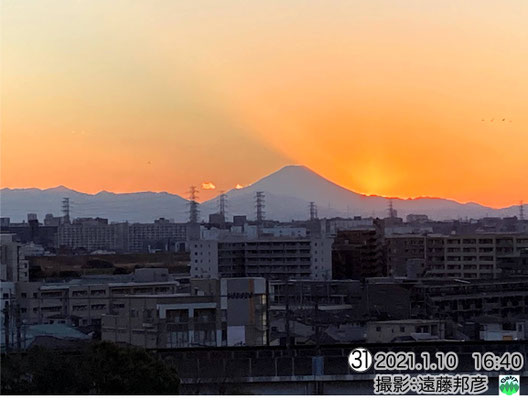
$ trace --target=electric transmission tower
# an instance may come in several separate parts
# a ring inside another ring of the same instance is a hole
[[[192,223],[198,223],[199,211],[198,206],[199,204],[197,200],[198,200],[198,195],[197,197],[198,192],[197,188],[194,186],[190,186],[189,195],[189,222]]]
[[[257,222],[259,225],[264,221],[265,217],[265,197],[264,192],[260,191],[256,193],[255,197],[256,201],[256,218]]]
[[[70,200],[68,197],[64,197],[62,200],[62,210],[64,223],[70,223]]]
[[[310,202],[309,206],[310,216],[310,220],[316,220],[318,217],[317,204],[316,206],[315,202]]]
[[[393,200],[391,199],[389,199],[389,209],[388,207],[389,218],[395,218],[397,217],[397,213],[393,206]]]
[[[218,202],[219,212],[219,214],[223,215],[225,218],[227,206],[227,194],[223,191],[221,191],[220,194]]]

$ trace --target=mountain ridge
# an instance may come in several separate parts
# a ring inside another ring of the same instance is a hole
[[[307,219],[309,203],[313,201],[317,204],[320,217],[344,217],[357,215],[382,217],[387,214],[388,200],[392,200],[394,208],[400,211],[401,216],[411,213],[425,213],[436,219],[451,219],[514,215],[514,206],[503,208],[487,207],[475,202],[462,203],[451,199],[423,196],[409,199],[360,194],[335,183],[303,165],[287,165],[241,189],[232,189],[227,192],[229,214],[247,215],[251,219],[254,215],[254,197],[257,190],[265,193],[267,217],[280,220]],[[116,193],[104,190],[91,194],[81,192],[60,185],[49,189],[29,188],[0,188],[2,215],[17,220],[25,219],[27,213],[36,212],[41,220],[47,213],[60,214],[60,202],[63,197],[70,197],[73,217],[99,216],[113,221],[150,222],[158,218],[173,218],[178,221],[185,221],[187,217],[188,200],[178,195],[166,191],[158,192],[148,191],[125,193]],[[216,212],[219,200],[217,196],[200,204],[202,219],[206,219],[208,214]]]

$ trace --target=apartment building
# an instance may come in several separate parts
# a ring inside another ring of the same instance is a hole
[[[503,275],[502,266],[510,266],[509,270],[517,273],[522,272],[522,258],[528,248],[528,235],[521,233],[479,233],[475,234],[453,235],[430,234],[426,235],[391,235],[386,238],[387,267],[392,276],[406,276],[407,267],[412,263],[423,262],[424,276],[434,278],[485,279],[497,278]]]
[[[25,282],[29,280],[29,263],[25,258],[25,254],[23,249],[23,245],[14,239],[15,234],[3,233],[0,236],[0,281],[19,282]]]
[[[523,250],[528,248],[528,235],[517,233],[510,234],[487,233],[479,234],[448,236],[441,236],[431,235],[426,238],[426,260],[427,276],[468,279],[487,279],[496,278],[501,275],[500,264],[501,258],[519,254]]]
[[[13,303],[16,298],[16,291],[14,282],[6,282],[2,281],[0,284],[0,326],[5,330],[6,320],[5,322],[6,315],[6,311],[7,313],[11,312]],[[13,321],[7,321],[11,325],[13,325]]]
[[[186,241],[187,237],[187,224],[183,223],[174,223],[162,218],[161,218],[152,223],[138,223],[130,224],[128,230],[128,251],[134,253],[146,252],[149,246],[164,247]]]
[[[191,276],[202,278],[240,277],[264,277],[268,279],[309,278],[316,280],[328,280],[332,278],[332,238],[310,238],[274,237],[254,239],[236,238],[220,240],[203,240],[191,241],[189,245],[191,262]]]
[[[188,291],[184,293],[156,295],[129,295],[123,309],[103,315],[102,324],[102,339],[118,343],[126,343],[147,348],[176,348],[200,346],[236,346],[240,345],[259,346],[267,344],[266,281],[261,278],[230,278],[221,280],[211,279],[192,279]]]
[[[20,308],[21,318],[26,324],[49,323],[64,323],[77,326],[92,325],[100,325],[102,315],[111,312],[125,308],[127,304],[127,299],[131,296],[172,294],[181,293],[184,289],[182,283],[178,281],[157,281],[151,282],[139,281],[131,281],[137,277],[126,277],[130,281],[121,281],[107,282],[97,282],[97,279],[78,279],[63,283],[53,283],[31,282],[20,283],[16,285],[16,297]],[[166,275],[166,269],[155,269],[164,270]]]
[[[508,279],[476,280],[465,281],[458,279],[447,281],[445,279],[433,281],[423,281],[412,288],[412,304],[415,309],[420,309],[420,315],[436,318],[447,318],[460,322],[469,321],[484,316],[496,316],[504,318],[510,318],[528,313],[528,278],[510,278]]]
[[[215,288],[206,292],[197,288],[195,281],[190,287],[196,290],[196,296],[188,292],[178,294],[138,295],[131,294],[122,302],[122,306],[102,315],[101,334],[102,340],[118,343],[124,343],[147,348],[161,348],[226,345],[221,332],[226,329],[218,297],[218,286],[216,282],[209,282]]]
[[[149,248],[167,248],[176,244],[185,242],[187,229],[185,223],[175,223],[161,218],[152,223],[108,223],[108,219],[98,218],[77,218],[70,224],[61,224],[58,228],[57,239],[58,247],[63,247],[71,249],[83,249],[87,251],[104,250],[135,253],[148,252]]]
[[[383,239],[383,230],[381,224],[376,224],[369,228],[338,231],[333,242],[332,251],[333,277],[340,279],[360,279],[368,277],[385,276],[385,269]]]
[[[320,281],[291,279],[286,281],[269,281],[269,300],[270,310],[285,310],[286,304],[291,310],[298,309],[313,309],[316,305],[321,309],[350,309],[355,304],[359,303],[362,293],[362,288],[360,282],[355,280],[338,280]]]
[[[63,224],[59,225],[57,233],[57,243],[59,248],[63,247],[71,249],[83,249],[86,251],[105,250],[114,251],[126,251],[128,248],[128,223],[113,223],[109,224],[107,219],[99,218],[78,218],[70,224]]]
[[[178,281],[167,281],[166,269],[158,268],[150,276],[159,278],[165,271],[165,281],[145,281],[146,274],[138,273],[124,282],[120,276],[114,281],[105,282],[103,277],[84,280],[78,279],[63,283],[21,282],[14,287],[19,314],[16,318],[24,325],[43,324],[62,324],[80,327],[85,326],[100,327],[102,340],[129,344],[150,348],[235,345],[265,345],[267,340],[267,307],[266,280],[261,278],[197,279],[182,278]],[[2,287],[2,293],[10,294]]]
[[[423,263],[425,263],[426,255],[426,235],[410,234],[408,235],[389,235],[385,237],[387,271],[390,276],[399,277],[407,276],[408,272],[407,267],[418,260]]]

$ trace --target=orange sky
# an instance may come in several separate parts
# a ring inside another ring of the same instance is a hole
[[[337,183],[357,192],[404,197],[431,196],[478,202],[497,207],[528,201],[528,2],[521,0],[462,2],[458,0],[349,0],[229,1],[27,0],[2,2],[1,21],[1,187],[49,187],[61,185],[92,193],[104,190],[119,192],[150,190],[185,194],[191,184],[211,183],[217,189],[200,191],[201,201],[239,184],[249,183],[287,164],[303,164]]]

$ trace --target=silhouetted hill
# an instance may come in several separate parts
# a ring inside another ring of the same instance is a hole
[[[380,196],[367,196],[356,193],[334,183],[319,175],[305,166],[286,166],[279,170],[242,189],[228,191],[228,210],[230,215],[237,214],[245,214],[249,216],[254,216],[254,196],[257,191],[264,191],[266,198],[266,210],[268,218],[284,220],[295,219],[306,219],[309,214],[309,201],[317,203],[319,217],[350,216],[372,216],[383,217],[387,216],[388,199]],[[409,213],[422,213],[436,219],[450,219],[516,215],[516,208],[512,207],[498,210],[482,206],[476,203],[468,203],[464,204],[451,200],[432,198],[419,198],[415,199],[393,199],[393,206],[403,218]],[[203,211],[212,212],[217,208],[218,198],[203,203],[201,207]]]
[[[107,218],[112,221],[149,222],[161,217],[172,218],[182,221],[186,220],[187,205],[188,201],[177,195],[166,193],[144,192],[119,194],[103,191],[93,195],[79,192],[60,186],[60,187],[42,190],[38,189],[1,189],[1,215],[10,217],[14,222],[27,219],[27,213],[36,213],[41,221],[47,213],[52,213],[57,216],[61,214],[61,202],[63,197],[70,197],[72,217],[100,217]]]
[[[372,216],[383,217],[387,215],[388,199],[380,196],[366,196],[353,192],[326,179],[305,166],[286,166],[244,188],[227,192],[228,200],[228,215],[247,215],[250,219],[255,216],[254,199],[256,191],[264,191],[266,198],[266,218],[282,220],[304,219],[308,217],[309,202],[313,201],[318,205],[319,217],[350,216]],[[188,212],[188,201],[175,194],[148,192],[117,194],[105,191],[92,195],[79,192],[61,186],[51,189],[2,189],[0,195],[1,215],[10,217],[14,221],[25,220],[28,212],[37,213],[41,221],[48,212],[59,216],[62,197],[70,197],[73,218],[96,216],[107,218],[112,221],[149,222],[161,217],[174,219],[182,222],[187,220]],[[498,209],[488,208],[475,203],[461,203],[451,200],[432,198],[418,198],[416,199],[393,199],[393,205],[399,216],[404,217],[410,213],[426,214],[435,219],[478,218],[488,216],[513,216],[517,214],[517,207]],[[216,212],[218,205],[218,197],[200,204],[200,219],[207,219],[208,214]]]

